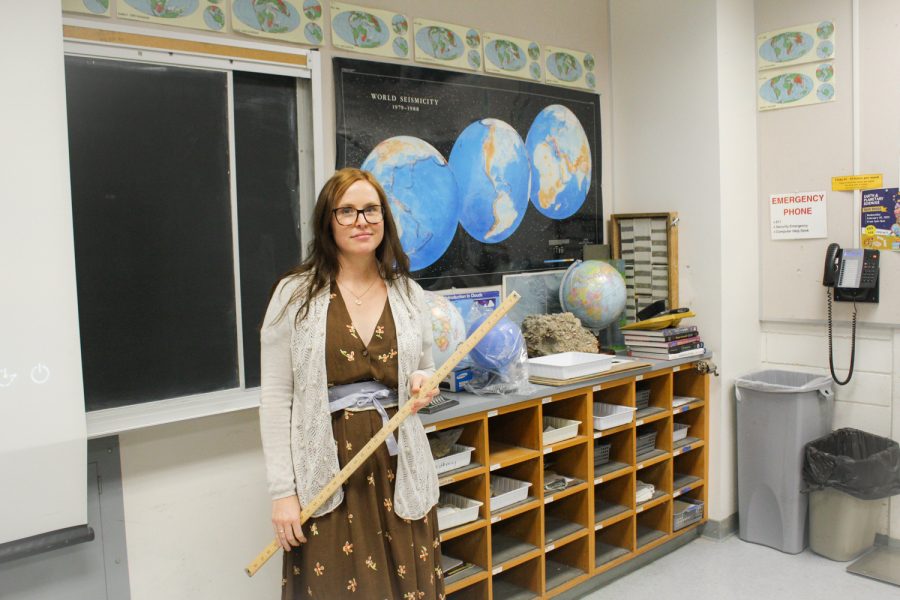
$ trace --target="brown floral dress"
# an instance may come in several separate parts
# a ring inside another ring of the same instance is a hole
[[[413,521],[398,517],[393,511],[394,482],[397,462],[383,443],[344,484],[345,499],[335,510],[318,518],[310,519],[303,528],[308,542],[284,554],[282,599],[317,598],[354,598],[380,600],[444,600],[443,576],[440,567],[440,545],[435,508],[421,520]],[[387,301],[368,347],[356,333],[338,287],[332,282],[326,329],[326,365],[329,386],[375,379],[392,388],[397,388],[398,371],[395,324]],[[338,445],[338,458],[342,468],[382,426],[382,419],[375,410],[356,411],[342,410],[332,414],[332,430]],[[390,417],[397,408],[387,408]]]

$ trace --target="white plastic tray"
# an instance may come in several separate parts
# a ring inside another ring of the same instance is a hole
[[[577,435],[581,421],[551,416],[543,416],[543,428],[546,429],[549,425],[555,430],[543,433],[543,445],[548,445],[571,438]]]
[[[603,372],[611,368],[614,355],[577,352],[565,352],[546,356],[528,359],[529,374],[533,376],[555,379],[569,379]]]
[[[493,512],[525,499],[531,486],[531,482],[522,481],[497,475],[491,475],[490,480],[490,484],[492,495],[495,490],[499,493],[490,497],[490,510]]]
[[[438,474],[453,470],[468,465],[471,461],[471,455],[475,448],[453,443],[451,447],[451,452],[447,455],[439,459],[435,459],[435,466]]]
[[[673,426],[673,442],[681,440],[686,438],[690,426],[686,424],[676,423],[675,422]]]
[[[596,402],[593,405],[593,411],[594,429],[603,430],[611,428],[631,422],[633,418],[636,408]]]
[[[441,531],[473,521],[477,519],[479,509],[483,504],[482,502],[452,493],[441,491],[439,495],[439,503],[444,504],[449,504],[454,506],[459,510],[450,510],[439,507],[437,511],[438,524]]]

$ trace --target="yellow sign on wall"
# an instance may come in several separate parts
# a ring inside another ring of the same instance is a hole
[[[832,177],[832,191],[850,191],[860,189],[867,189],[882,188],[882,184],[883,174],[864,174],[862,175],[853,175]]]

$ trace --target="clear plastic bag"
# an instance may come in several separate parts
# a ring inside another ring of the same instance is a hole
[[[469,355],[473,377],[462,385],[467,392],[481,395],[492,394],[528,394],[535,388],[529,383],[528,360],[525,342],[519,326],[506,317],[502,317],[492,329],[473,349]],[[470,336],[489,315],[484,315],[472,323],[468,331]]]

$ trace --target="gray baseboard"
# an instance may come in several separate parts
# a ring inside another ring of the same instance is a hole
[[[677,537],[608,571],[593,577],[581,584],[555,597],[564,600],[574,600],[583,597],[591,592],[603,587],[613,581],[631,573],[644,566],[700,537],[702,527]]]
[[[887,535],[878,533],[880,534],[876,534],[875,542],[875,546],[887,546],[892,548],[896,548],[900,549],[900,539],[890,537]]]
[[[738,532],[738,513],[736,512],[726,518],[718,521],[714,520],[708,520],[702,532],[703,537],[717,541],[720,541]]]

